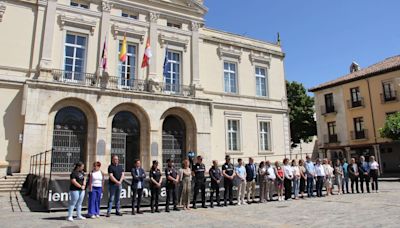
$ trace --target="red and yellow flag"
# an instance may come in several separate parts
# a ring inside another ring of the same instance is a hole
[[[125,33],[121,48],[119,56],[119,60],[122,62],[125,62],[127,59],[127,46],[126,35]]]

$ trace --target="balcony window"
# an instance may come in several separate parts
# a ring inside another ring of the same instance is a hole
[[[134,14],[125,12],[122,12],[121,15],[123,17],[137,20],[138,18],[138,16]]]
[[[181,53],[175,51],[167,50],[167,57],[165,65],[164,74],[164,91],[167,92],[172,93],[176,93],[180,92],[180,88],[179,86],[180,82],[181,68]]]
[[[338,142],[338,140],[336,132],[336,122],[329,122],[327,123],[328,127],[328,137],[329,143],[334,143]]]
[[[167,22],[167,26],[170,27],[174,28],[181,29],[182,25],[180,24],[169,22]]]
[[[67,33],[65,43],[64,67],[65,72],[63,76],[66,80],[76,81],[80,81],[84,80],[85,59],[86,55],[87,37],[83,35],[74,34],[70,33]]]
[[[331,93],[327,94],[325,94],[325,109],[326,113],[331,113],[335,112],[335,107],[334,105],[333,94]]]
[[[354,125],[354,138],[357,139],[365,139],[366,137],[364,126],[364,122],[362,117],[358,117],[353,119]]]
[[[236,63],[224,61],[224,89],[226,93],[237,93],[237,81],[236,74],[237,76],[236,70],[237,68]]]
[[[362,99],[360,93],[359,87],[354,87],[356,88],[352,88],[350,89],[351,97],[351,106],[349,107],[353,108],[362,106]]]
[[[136,66],[137,62],[136,51],[136,46],[128,43],[127,48],[127,58],[125,62],[120,62],[119,60],[119,85],[123,87],[131,87],[136,77]],[[122,41],[120,41],[119,46],[119,52],[120,52],[122,45]]]
[[[383,88],[383,102],[393,101],[397,99],[397,93],[394,89],[394,87],[393,83],[389,82],[385,82],[382,84]]]

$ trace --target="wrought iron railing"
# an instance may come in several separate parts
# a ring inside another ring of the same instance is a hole
[[[395,90],[391,90],[393,91],[385,92],[380,94],[382,104],[383,103],[384,103],[392,101],[398,101],[397,91]]]
[[[364,139],[368,139],[368,133],[367,129],[362,129],[364,130],[357,131],[353,131],[349,132],[351,133],[351,139],[353,140]]]
[[[165,94],[176,95],[182,96],[193,97],[195,96],[195,86],[193,85],[188,85],[166,83],[160,83],[161,92]]]
[[[324,142],[327,143],[336,143],[340,142],[338,140],[338,135],[336,134],[332,134],[330,135],[324,135]]]
[[[52,76],[55,81],[67,84],[72,84],[76,85],[77,84],[86,86],[90,86],[97,87],[99,83],[98,82],[97,76],[94,74],[81,72],[69,71],[61,70],[57,69],[53,69],[51,72]]]
[[[334,105],[330,106],[327,106],[323,105],[319,108],[321,109],[321,114],[323,115],[331,113],[335,113],[337,112]]]
[[[29,173],[38,176],[42,177],[46,177],[46,174],[50,175],[49,176],[49,180],[51,177],[51,167],[52,169],[51,154],[53,150],[53,149],[45,151],[35,154],[36,155],[31,155],[30,160],[30,169]]]
[[[360,99],[359,97],[359,100],[354,101],[350,99],[351,100],[347,100],[347,105],[349,109],[352,108],[360,107],[364,107],[365,106],[364,99],[362,96]]]
[[[147,81],[143,80],[135,79],[126,79],[114,76],[109,76],[108,79],[107,88],[112,89],[128,90],[135,91],[148,91],[148,85]]]

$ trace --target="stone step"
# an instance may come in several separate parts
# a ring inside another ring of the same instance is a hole
[[[1,185],[12,184],[22,184],[26,181],[24,180],[1,180],[0,183],[0,187]]]
[[[3,184],[5,185],[0,185],[0,189],[9,188],[13,189],[14,188],[20,188],[24,185],[22,184]]]
[[[5,177],[0,179],[1,180],[15,180],[22,179],[26,179],[26,177],[24,176],[7,176]]]

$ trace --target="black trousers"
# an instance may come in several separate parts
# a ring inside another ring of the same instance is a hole
[[[157,210],[158,210],[159,200],[160,188],[152,187],[151,188],[151,198],[150,203],[151,209],[153,212],[154,208]]]
[[[169,207],[171,198],[172,196],[173,206],[175,209],[177,206],[177,189],[176,185],[167,184],[166,191],[167,195],[166,200],[166,210],[169,210]]]
[[[224,179],[224,205],[227,206],[227,204],[228,198],[230,204],[233,204],[233,181],[229,179],[225,178]]]
[[[196,205],[197,197],[198,192],[201,191],[201,193],[202,205],[205,206],[205,181],[195,181],[194,189],[193,200],[193,206],[195,206]]]
[[[320,197],[322,197],[322,193],[324,178],[324,176],[317,176],[316,185],[317,196]]]
[[[373,192],[374,190],[378,191],[378,170],[372,170],[371,168],[370,172],[370,176],[372,180],[371,184]]]
[[[292,180],[288,179],[285,178],[284,180],[285,196],[285,200],[290,199],[291,199],[292,195]]]
[[[214,192],[216,195],[216,199],[217,205],[220,205],[220,194],[219,185],[217,184],[213,184],[212,182],[211,186],[210,197],[210,203],[212,207],[213,205]]]
[[[133,212],[136,206],[137,211],[141,210],[140,209],[141,202],[143,193],[143,187],[142,189],[138,189],[131,186],[132,194],[133,194],[132,197],[132,210]]]
[[[370,177],[367,173],[367,175],[361,174],[360,177],[360,182],[361,192],[364,193],[364,181],[366,184],[366,189],[369,194],[370,190],[369,185],[370,181]]]
[[[355,185],[357,193],[359,193],[358,178],[359,177],[352,177],[351,180],[351,190],[353,194],[354,192],[354,185]]]

